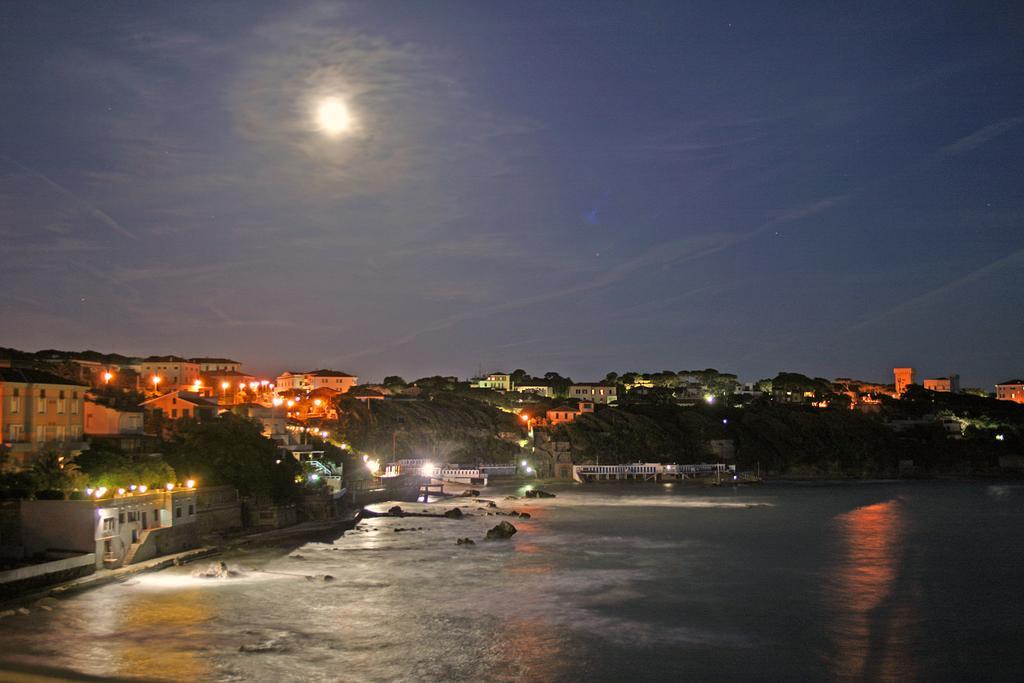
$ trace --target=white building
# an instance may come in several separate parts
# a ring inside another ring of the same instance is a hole
[[[115,567],[195,547],[198,543],[196,520],[196,489],[180,488],[172,491],[163,490],[138,494],[129,493],[107,498],[79,500],[26,500],[21,502],[22,537],[26,556],[51,550],[95,553],[98,567]]]

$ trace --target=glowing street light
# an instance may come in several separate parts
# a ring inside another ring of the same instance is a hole
[[[113,373],[107,371],[103,373],[103,379],[106,385],[110,383],[114,376]]]
[[[195,480],[191,479],[190,479],[185,482],[185,487],[189,489],[191,489],[195,488],[196,484]]]
[[[433,476],[435,470],[435,466],[433,464],[428,462],[422,466],[421,473],[424,477],[429,477]]]
[[[283,404],[284,401],[285,400],[279,397],[274,397],[272,401],[273,406],[278,407]]]
[[[715,399],[714,395],[709,394],[704,397],[706,402],[709,404],[713,404],[715,400]]]
[[[528,464],[527,460],[522,460],[521,462],[521,466],[523,467],[527,467],[528,465]]]
[[[160,384],[161,380],[160,376],[156,375],[154,375],[151,380],[151,381],[154,386],[154,390],[156,390]]]
[[[226,391],[226,390],[230,388],[230,382],[224,380],[221,384],[222,390]]]

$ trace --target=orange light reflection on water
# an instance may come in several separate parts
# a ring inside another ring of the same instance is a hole
[[[211,636],[206,631],[206,623],[211,617],[207,593],[197,590],[150,593],[132,600],[135,604],[122,611],[123,617],[116,636],[122,645],[112,652],[118,661],[116,671],[161,680],[201,680],[211,673],[205,661],[197,656],[198,645],[203,643]]]
[[[829,596],[837,616],[831,630],[835,650],[833,661],[835,675],[844,679],[891,679],[911,676],[908,633],[912,619],[902,592],[905,582],[900,574],[904,551],[903,543],[906,523],[900,500],[890,500],[885,502],[858,508],[836,518],[838,535],[843,545],[841,561],[829,586]]]

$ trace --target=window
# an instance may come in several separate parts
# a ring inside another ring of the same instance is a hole
[[[61,399],[65,399],[65,392],[64,390],[60,390],[59,392],[59,396],[57,396]]]
[[[176,419],[177,417],[177,412],[178,412],[176,408],[175,408],[171,410],[171,415],[172,419]]]
[[[175,508],[175,514],[176,518],[181,518],[182,516],[182,509],[180,506]]]
[[[111,517],[103,518],[102,529],[105,532],[110,533],[114,531],[116,527],[115,518]]]
[[[125,521],[125,511],[121,510],[118,515],[118,519],[119,523],[123,524]]]
[[[37,406],[37,413],[42,414],[46,412],[46,397],[45,390],[40,390],[39,395],[39,400]]]
[[[193,515],[194,513],[194,505],[192,504],[191,503],[188,507],[188,513],[189,515]]]
[[[46,430],[45,426],[41,425],[37,425],[35,430],[37,442],[46,442]]]
[[[71,414],[76,415],[79,413],[79,402],[76,397],[73,397],[71,404]]]
[[[80,439],[82,435],[82,425],[72,425],[70,428],[70,434],[73,439]]]
[[[23,425],[19,424],[9,424],[9,437],[11,441],[19,441],[22,439],[23,429]]]
[[[57,414],[64,414],[66,407],[66,400],[62,397],[57,400]]]
[[[186,408],[182,410],[182,416],[187,419],[190,415],[190,410]]]
[[[58,441],[62,441],[66,440],[66,430],[64,426],[57,426],[56,428],[55,437]]]
[[[13,415],[20,411],[20,398],[17,394],[17,389],[15,389],[15,393],[10,399],[10,411]]]

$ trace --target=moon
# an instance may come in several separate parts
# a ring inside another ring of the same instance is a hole
[[[344,102],[337,98],[328,98],[320,102],[317,108],[317,121],[322,132],[332,137],[336,137],[349,129],[351,125],[351,117],[348,109]]]

